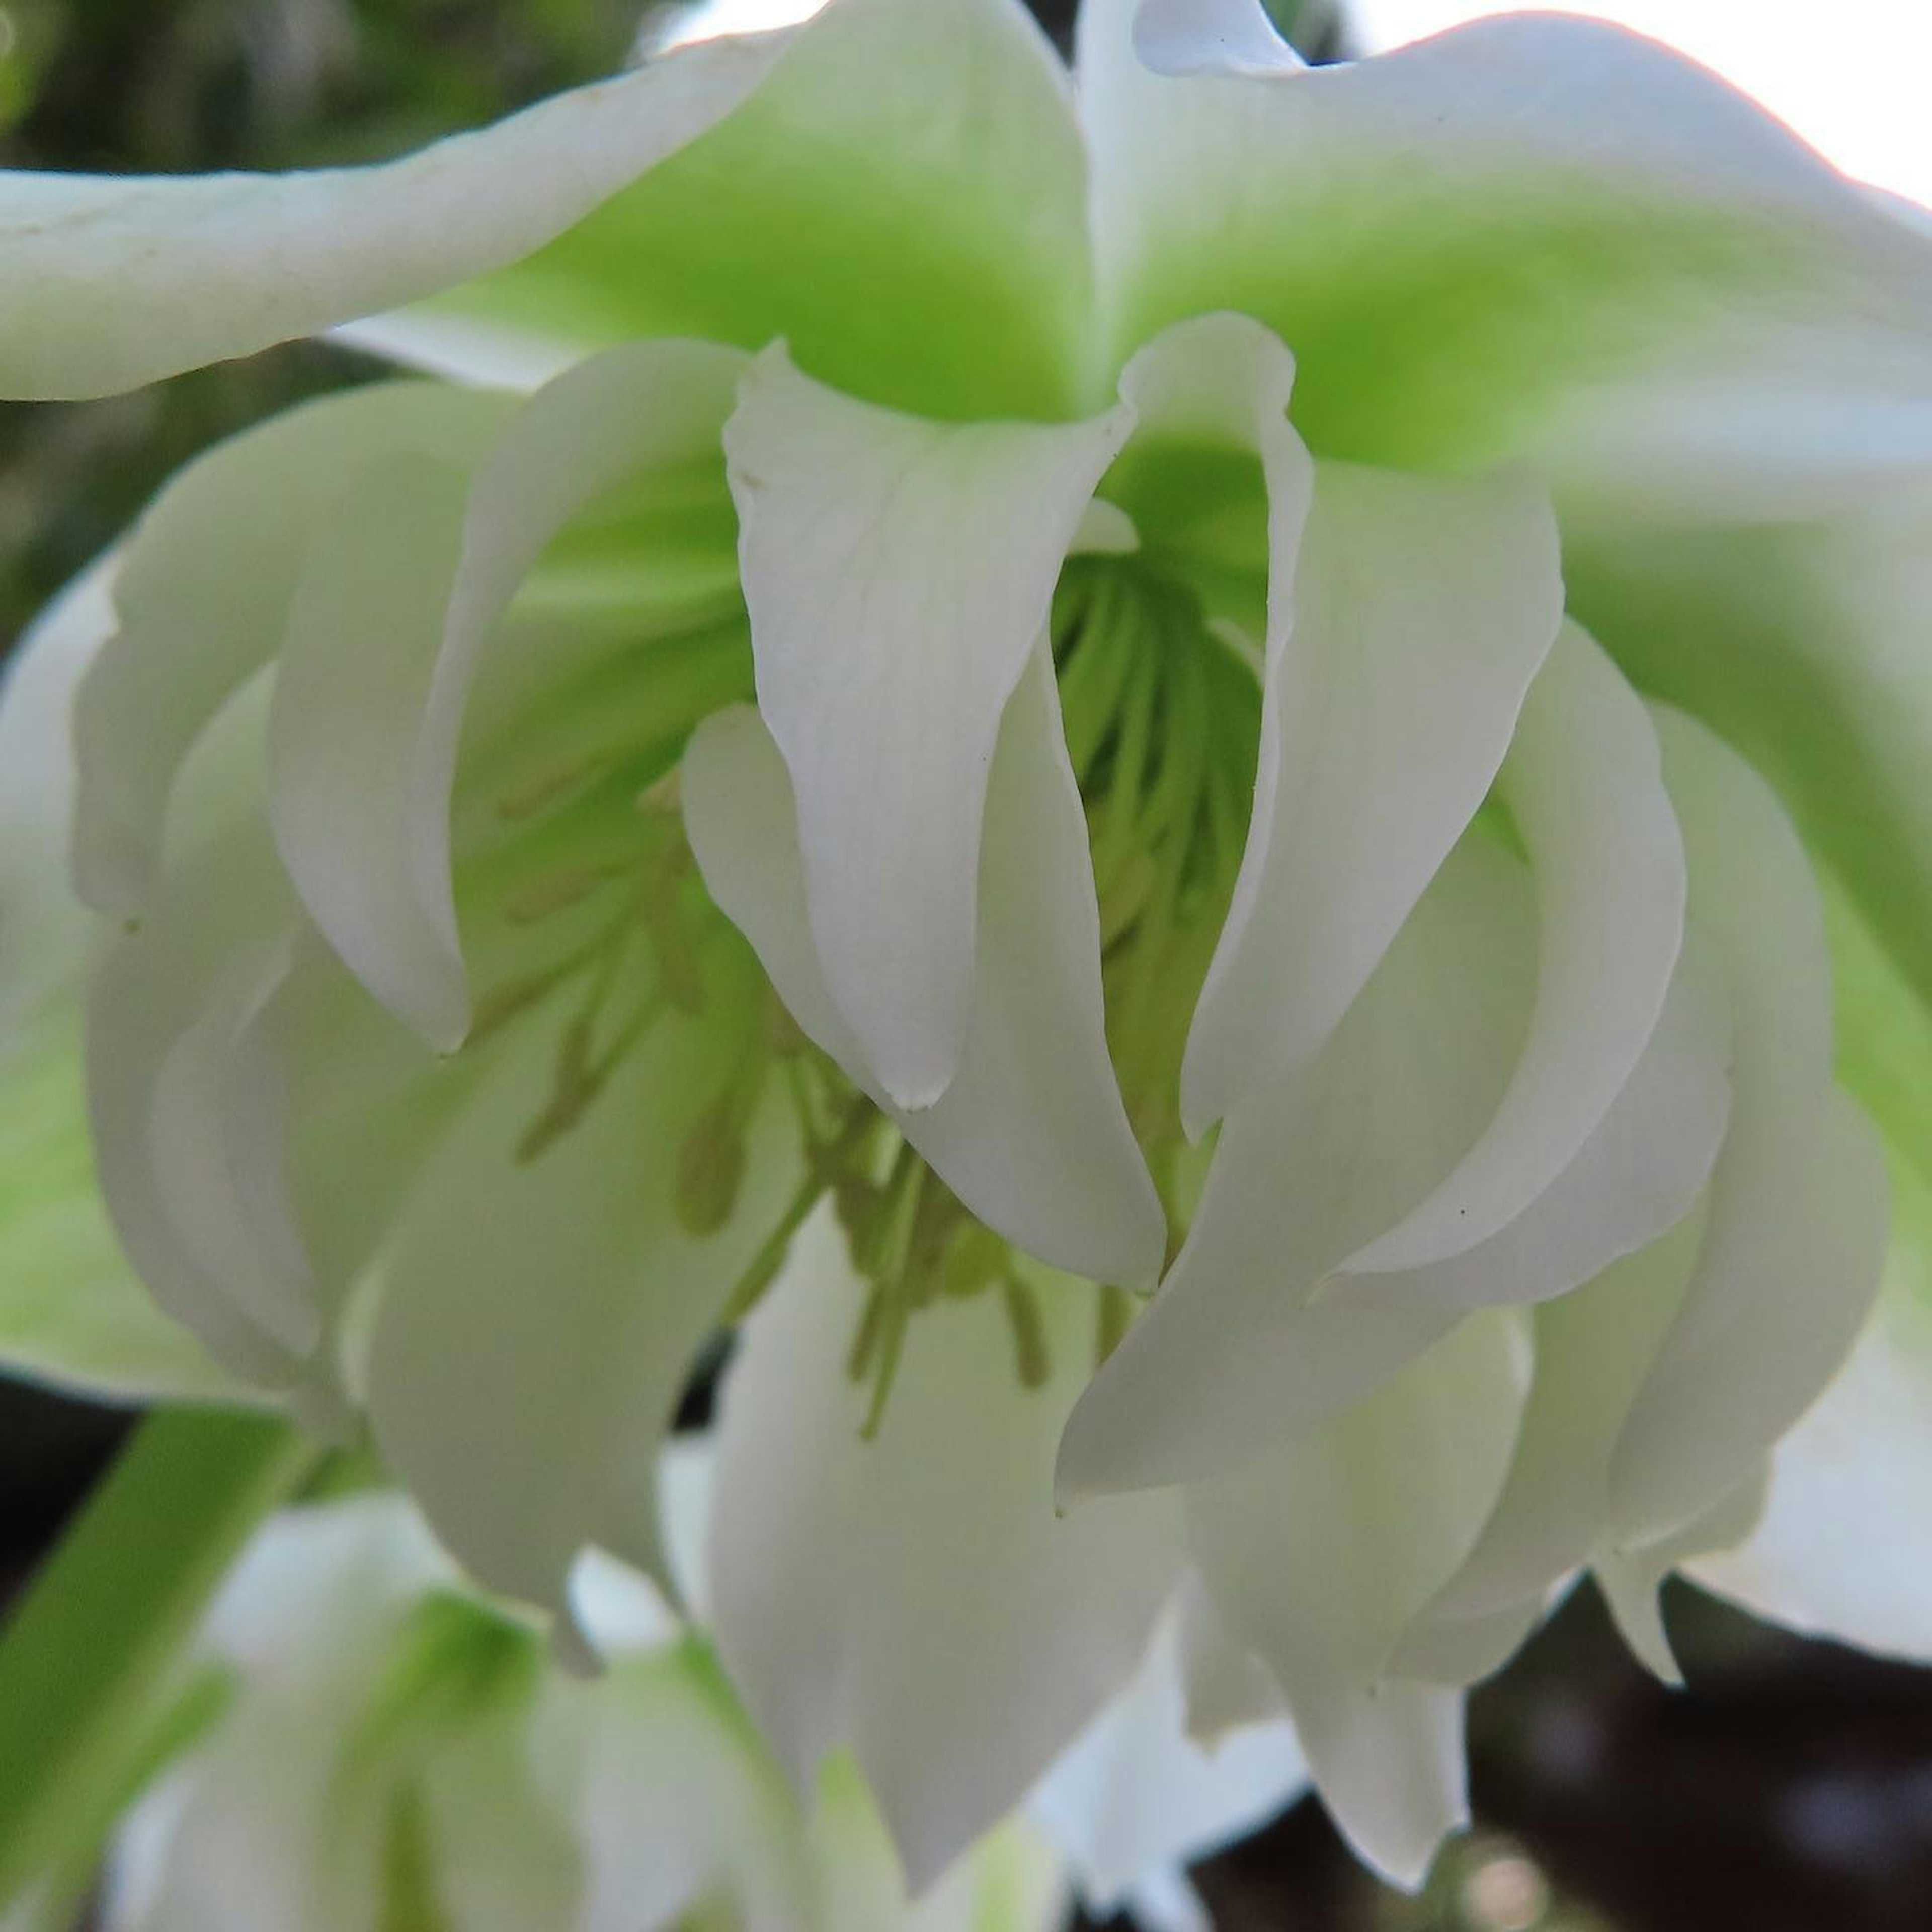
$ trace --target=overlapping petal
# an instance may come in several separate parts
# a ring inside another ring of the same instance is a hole
[[[1498,843],[1478,833],[1452,853],[1328,1048],[1300,1073],[1258,1090],[1226,1118],[1188,1240],[1161,1291],[1076,1406],[1062,1449],[1059,1481],[1069,1494],[1172,1481],[1209,1473],[1347,1405],[1442,1336],[1463,1311],[1449,1300],[1399,1291],[1384,1298],[1375,1280],[1346,1282],[1317,1302],[1313,1291],[1336,1264],[1418,1198],[1480,1133],[1504,1090],[1521,1040],[1534,972],[1534,903],[1526,868]]]
[[[77,694],[74,728],[80,771],[74,831],[76,875],[83,896],[100,909],[126,916],[140,910],[160,860],[170,794],[183,759],[223,705],[278,653],[312,534],[322,514],[369,463],[404,452],[450,463],[479,452],[507,412],[502,401],[422,384],[387,386],[325,399],[290,412],[220,446],[189,466],[163,491],[129,538],[112,592],[119,628],[94,657]]]
[[[1887,1221],[1882,1166],[1867,1127],[1832,1108],[1830,964],[1817,896],[1803,854],[1770,791],[1736,754],[1690,722],[1665,712],[1658,718],[1671,794],[1696,872],[1697,917],[1720,953],[1729,984],[1734,1055],[1732,1123],[1712,1180],[1710,1220],[1685,1300],[1628,1418],[1616,1459],[1613,1528],[1618,1541],[1640,1544],[1676,1529],[1717,1502],[1750,1473],[1759,1456],[1798,1414],[1849,1350],[1876,1284]]]
[[[1000,716],[1046,626],[1052,590],[1096,485],[1132,426],[1124,410],[1065,426],[994,423],[949,426],[860,405],[802,376],[782,351],[755,364],[726,434],[762,716],[786,759],[796,798],[812,931],[832,998],[892,1100],[910,1108],[931,1106],[958,1070],[971,994],[982,815]]]
[[[1258,1082],[1284,1074],[1311,1056],[1330,1034],[1497,776],[1532,680],[1556,638],[1562,608],[1555,531],[1546,506],[1527,484],[1443,483],[1326,464],[1318,466],[1306,524],[1273,539],[1264,718],[1254,814],[1234,898],[1190,1035],[1182,1092],[1185,1118],[1205,1126]]]
[[[1043,1260],[1100,1280],[1148,1284],[1158,1274],[1166,1240],[1162,1211],[1131,1131],[1106,1050],[1100,968],[1099,918],[1078,795],[1069,769],[1049,658],[1041,646],[1010,703],[987,782],[986,851],[980,874],[973,994],[958,1072],[937,1104],[914,1113],[894,1106],[870,1067],[865,1047],[835,1006],[811,932],[794,796],[782,757],[758,716],[747,709],[720,714],[695,734],[682,766],[686,819],[694,854],[716,901],[750,940],[794,1020],[880,1102],[940,1175],[980,1219]]]
[[[802,1234],[789,1269],[748,1323],[724,1390],[712,1571],[719,1648],[742,1695],[797,1783],[807,1781],[826,1753],[848,1744],[878,1796],[916,1888],[1004,1808],[1133,1672],[1178,1571],[1178,1520],[1172,1497],[1103,1501],[1058,1520],[1052,1502],[1054,1442],[1090,1360],[1092,1313],[1084,1290],[1049,1281],[1039,1292],[1049,1376],[1040,1387],[1024,1387],[998,1297],[935,1303],[910,1323],[878,1439],[860,1438],[868,1394],[844,1370],[866,1300],[835,1220],[822,1211]]]
[[[114,628],[110,559],[77,578],[14,646],[0,710],[0,819],[7,836],[0,856],[0,1346],[10,1368],[104,1395],[206,1397],[231,1394],[233,1386],[188,1333],[157,1310],[119,1251],[102,1205],[76,1069],[80,1054],[81,987],[91,921],[73,892],[66,864],[76,785],[70,717],[77,683]]]
[[[446,1050],[460,1042],[470,1012],[452,874],[452,799],[466,708],[500,622],[531,567],[574,518],[622,484],[711,469],[721,508],[724,484],[718,441],[743,358],[706,344],[668,343],[617,350],[570,373],[516,412],[473,470],[424,454],[370,463],[324,516],[311,540],[278,662],[271,732],[271,806],[280,850],[310,913],[361,979],[434,1044]],[[517,681],[526,706],[533,688],[584,656],[549,646],[541,664],[497,671]]]
[[[1577,479],[1671,496],[1703,517],[1733,502],[1797,502],[1922,464],[1932,448],[1932,366],[1922,322],[1932,296],[1932,256],[1922,232],[1830,170],[1757,106],[1677,55],[1606,24],[1548,16],[1480,21],[1370,62],[1326,70],[1259,57],[1268,31],[1258,4],[1160,4],[1144,22],[1141,49],[1167,71],[1144,67],[1132,46],[1136,0],[1100,0],[1082,10],[1078,88],[1094,158],[1096,238],[1103,310],[1120,353],[1177,318],[1208,308],[1234,308],[1270,325],[1293,346],[1303,374],[1297,422],[1318,454],[1462,469],[1525,454]],[[1859,431],[1884,419],[1876,444]]]
[[[683,51],[612,87],[637,88],[634,110],[650,130],[653,86],[692,94],[693,106],[665,110],[700,138],[625,186],[612,155],[599,177],[609,185],[578,208],[587,218],[510,268],[381,322],[368,340],[434,368],[494,378],[553,372],[562,360],[639,337],[693,335],[755,350],[785,337],[803,369],[851,394],[932,416],[1068,416],[1081,410],[1094,379],[1082,146],[1058,58],[1019,0],[836,0],[781,46],[767,38],[744,44],[716,75]],[[723,118],[728,77],[764,76]],[[448,274],[391,296],[394,301],[460,278]],[[718,124],[705,134],[697,117],[700,101]]]
[[[1502,1310],[1472,1318],[1374,1394],[1325,1424],[1187,1492],[1189,1543],[1228,1634],[1264,1660],[1284,1693],[1316,1785],[1343,1832],[1368,1862],[1396,1882],[1418,1886],[1442,1834],[1466,1820],[1459,1692],[1388,1679],[1388,1665],[1405,1631],[1467,1554],[1504,1481],[1528,1388],[1528,1353],[1520,1314]]]
[[[1508,1225],[1563,1172],[1597,1129],[1630,1078],[1657,1025],[1682,947],[1685,879],[1682,844],[1659,768],[1656,737],[1640,700],[1592,641],[1569,626],[1532,687],[1498,784],[1529,854],[1538,891],[1538,978],[1527,1036],[1508,1089],[1483,1136],[1424,1200],[1346,1261],[1346,1272],[1369,1275],[1414,1269],[1465,1252]]]
[[[697,1016],[667,1012],[598,1074],[596,1094],[552,1147],[532,1152],[526,1136],[551,1098],[556,1040],[540,1025],[524,1039],[417,1180],[378,1262],[381,1297],[369,1353],[368,1406],[377,1441],[448,1545],[485,1584],[558,1612],[562,1641],[582,1647],[569,1620],[568,1573],[580,1550],[592,1544],[664,1576],[654,1475],[657,1451],[700,1349],[798,1178],[783,1111],[763,1110],[747,1123],[743,1186],[724,1228],[698,1234],[680,1214],[680,1150],[718,1096],[759,1006],[755,968],[730,934],[713,933],[703,963],[706,1004]],[[479,1171],[496,1177],[485,1196],[475,1187]]]
[[[749,96],[787,50],[787,34],[710,42],[622,76],[554,98],[481,132],[458,136],[386,166],[271,174],[142,178],[14,172],[0,178],[0,243],[6,251],[10,295],[0,329],[0,393],[17,398],[86,396],[130,388],[414,300],[516,260],[574,226],[614,194],[718,122]]]

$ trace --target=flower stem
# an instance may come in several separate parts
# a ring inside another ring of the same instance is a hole
[[[278,1419],[232,1412],[178,1409],[158,1412],[144,1423],[33,1580],[0,1638],[0,1911],[97,1850],[174,1694],[181,1688],[174,1670],[207,1604],[253,1527],[311,1473],[325,1452]]]

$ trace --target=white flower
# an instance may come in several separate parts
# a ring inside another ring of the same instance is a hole
[[[291,1512],[265,1525],[222,1590],[182,1674],[178,1708],[203,1716],[121,1824],[110,1860],[103,1921],[109,1932],[371,1932],[399,1924],[474,1932],[663,1932],[697,1925],[740,1932],[1050,1932],[1067,1922],[1072,1887],[1054,1837],[1066,1833],[1084,1894],[1102,1910],[1135,1894],[1186,1895],[1168,1862],[1203,1850],[1276,1808],[1301,1780],[1280,1724],[1250,1732],[1211,1767],[1190,1754],[1171,1650],[1150,1656],[1125,1702],[1078,1745],[1041,1808],[1048,1826],[1012,1818],[963,1854],[922,1898],[910,1900],[870,1794],[847,1760],[829,1764],[801,1808],[735,1704],[700,1636],[684,1632],[652,1593],[610,1568],[596,1572],[584,1610],[614,1660],[605,1676],[588,1684],[556,1670],[536,1630],[466,1592],[410,1508],[395,1496],[374,1494]]]
[[[572,1568],[596,1546],[664,1574],[650,1478],[673,1410],[722,1325],[742,1324],[724,1389],[710,1593],[724,1666],[796,1782],[849,1749],[919,1886],[1011,1807],[1178,1619],[1192,1724],[1290,1714],[1322,1792],[1365,1856],[1408,1882],[1463,1812],[1460,1701],[1586,1564],[1660,1670],[1655,1585],[1677,1563],[1774,1609],[1816,1522],[1815,1418],[1767,1471],[1767,1458],[1852,1349],[1886,1252],[1885,1162],[1838,1069],[1882,1127],[1899,1193],[1894,1279],[1922,1267],[1932,1055],[1932,679],[1922,541],[1932,484],[1932,260],[1923,225],[1849,184],[1709,76],[1608,28],[1550,18],[1489,22],[1354,68],[1304,72],[1246,0],[1172,0],[1088,7],[1072,85],[1006,0],[838,0],[805,28],[686,51],[388,169],[176,182],[5,178],[0,381],[18,394],[93,394],[328,326],[470,386],[387,384],[292,412],[191,466],[29,646],[0,728],[39,754],[73,722],[76,878],[106,922],[85,977],[88,1106],[102,1192],[134,1270],[236,1376],[319,1423],[360,1413],[446,1544],[484,1584],[567,1617]],[[46,906],[64,775],[38,770],[7,811],[6,1010],[25,1144],[74,1167],[76,940]],[[0,1216],[8,1280],[73,1296],[73,1342],[10,1286],[18,1360],[110,1387],[208,1377],[124,1297],[77,1175]],[[1839,1628],[1850,1582],[1790,1598],[1807,1626]]]

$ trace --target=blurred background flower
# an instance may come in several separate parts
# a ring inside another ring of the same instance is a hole
[[[1610,1640],[1594,1599],[1580,1592],[1512,1673],[1476,1699],[1471,1730],[1479,1832],[1446,1855],[1420,1900],[1382,1893],[1352,1867],[1310,1805],[1200,1874],[1217,1925],[1485,1932],[1745,1925],[1769,1932],[1921,1926],[1932,1885],[1932,1676],[1774,1635],[1685,1592],[1672,1614],[1691,1692],[1671,1697],[1640,1678]],[[392,154],[614,67],[640,31],[630,0],[7,0],[0,7],[0,163],[38,167],[162,170],[276,166]],[[0,407],[0,639],[6,639],[194,451],[301,397],[362,381],[377,371],[344,351],[296,344],[104,404]],[[1932,141],[1912,90],[1932,48],[1932,20],[1895,0],[1832,9],[1718,0],[1630,0],[1594,10],[1670,40],[1748,86],[1850,171],[1919,199],[1932,194]],[[17,1581],[115,1439],[118,1418],[11,1390],[0,1414],[4,1582]],[[1319,1],[1301,10],[1300,43],[1316,56],[1393,45],[1490,8],[1433,0]],[[654,8],[643,29],[654,40],[755,25],[806,10],[793,0],[717,0]],[[1036,9],[1064,33],[1072,4]]]

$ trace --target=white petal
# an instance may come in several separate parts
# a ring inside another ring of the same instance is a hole
[[[110,554],[74,579],[25,631],[9,652],[0,697],[0,822],[6,842],[0,850],[0,1041],[11,1045],[46,1000],[68,994],[77,982],[92,922],[74,892],[67,867],[76,776],[73,738],[73,714],[77,686],[116,629],[112,584],[118,560]]]
[[[1341,1259],[1422,1196],[1484,1130],[1508,1083],[1521,1040],[1534,968],[1534,912],[1527,872],[1501,844],[1480,835],[1464,840],[1445,862],[1353,1011],[1311,1066],[1246,1100],[1225,1121],[1188,1239],[1160,1293],[1095,1378],[1073,1412],[1062,1452],[1059,1480],[1067,1494],[1170,1481],[1208,1473],[1352,1402],[1444,1334],[1462,1311],[1448,1300],[1370,1280],[1347,1282],[1313,1303],[1310,1294]]]
[[[0,392],[13,398],[79,397],[130,388],[407,302],[514,260],[570,227],[609,196],[729,114],[765,77],[790,36],[715,41],[542,103],[480,133],[458,136],[388,165],[274,175],[140,178],[12,172],[0,178],[1,227],[14,293],[0,329]]]
[[[1576,1290],[1533,1310],[1533,1381],[1507,1482],[1471,1553],[1431,1610],[1438,1618],[1467,1619],[1496,1615],[1546,1590],[1566,1571],[1586,1561],[1599,1542],[1610,1504],[1610,1464],[1628,1408],[1681,1303],[1703,1234],[1701,1214]]]
[[[1574,626],[1568,626],[1532,686],[1499,782],[1536,873],[1539,938],[1538,983],[1528,1036],[1509,1088],[1484,1135],[1424,1201],[1347,1261],[1348,1273],[1395,1273],[1461,1253],[1505,1226],[1562,1172],[1596,1129],[1628,1080],[1658,1023],[1682,945],[1685,890],[1684,848],[1660,772],[1657,736],[1640,702],[1601,651]]]
[[[1662,1616],[1660,1587],[1673,1570],[1687,1557],[1734,1544],[1748,1532],[1762,1514],[1765,1478],[1760,1468],[1700,1516],[1660,1540],[1633,1551],[1599,1550],[1592,1569],[1619,1633],[1640,1663],[1663,1683],[1675,1688],[1683,1682]]]
[[[1846,484],[1868,491],[1932,454],[1932,367],[1922,321],[1932,291],[1932,255],[1918,230],[1838,175],[1754,104],[1667,50],[1594,20],[1532,17],[1482,21],[1360,64],[1308,70],[1269,57],[1255,9],[1225,0],[1163,0],[1143,24],[1142,50],[1176,79],[1148,73],[1130,44],[1135,0],[1094,0],[1081,17],[1078,93],[1094,158],[1096,244],[1103,307],[1118,354],[1182,316],[1230,308],[1258,318],[1294,345],[1304,376],[1298,424],[1317,453],[1403,467],[1480,466],[1526,456],[1544,473],[1671,502],[1700,518],[1798,512]]]
[[[1477,1246],[1409,1274],[1376,1278],[1379,1294],[1408,1293],[1466,1306],[1545,1300],[1564,1294],[1676,1226],[1696,1203],[1718,1156],[1730,1116],[1728,1007],[1721,991],[1706,974],[1687,974],[1688,947],[1658,1025],[1628,1082],[1572,1162],[1523,1212]]]
[[[1298,1721],[1318,1790],[1334,1821],[1358,1856],[1387,1882],[1412,1893],[1420,1889],[1443,1839],[1470,1823],[1461,1691],[1390,1678],[1366,1690],[1335,1686],[1313,1690],[1297,1706]]]
[[[549,344],[573,358],[630,340],[686,336],[755,350],[784,338],[802,368],[846,392],[931,416],[1056,418],[1079,412],[1098,374],[1093,364],[1084,155],[1061,62],[1032,16],[1013,0],[837,0],[796,33],[752,98],[673,160],[625,186],[534,254],[381,323],[393,346],[399,327],[446,368],[462,359],[482,374],[501,370],[506,346]],[[471,336],[423,332],[450,323],[471,325]]]
[[[1198,73],[1256,76],[1296,73],[1306,64],[1279,32],[1259,0],[1142,0],[1133,18],[1132,46],[1138,60],[1153,72],[1172,76]]]
[[[860,1438],[868,1394],[848,1378],[844,1361],[866,1300],[832,1216],[823,1210],[800,1235],[790,1268],[749,1322],[724,1391],[712,1570],[719,1647],[739,1690],[801,1786],[827,1751],[848,1743],[881,1802],[915,1892],[1008,1807],[1134,1670],[1176,1575],[1179,1524],[1172,1498],[1108,1501],[1057,1520],[1051,1498],[1053,1448],[1062,1420],[1091,1360],[1091,1309],[1084,1292],[1050,1280],[1040,1287],[1051,1376],[1041,1388],[1022,1387],[998,1297],[940,1301],[913,1316],[878,1439]]]
[[[1889,1198],[1882,1148],[1868,1120],[1851,1102],[1838,1100],[1802,1168],[1781,1173],[1750,1158],[1760,1150],[1735,1134],[1714,1181],[1710,1222],[1682,1309],[1625,1422],[1612,1467],[1612,1540],[1622,1547],[1648,1544],[1706,1512],[1749,1475],[1762,1455],[1802,1413],[1850,1352],[1876,1290],[1884,1256]]]
[[[571,1822],[580,1858],[580,1892],[568,1923],[579,1932],[652,1932],[680,1924],[683,1914],[707,1902],[725,1901],[747,1932],[783,1932],[809,1923],[811,1880],[796,1810],[738,1711],[716,1682],[716,1666],[699,1646],[688,1646],[656,1658],[627,1660],[591,1683],[552,1673],[536,1718],[533,1756],[554,1809]]]
[[[104,1212],[82,1106],[79,996],[92,920],[72,890],[67,860],[75,784],[70,716],[77,682],[113,629],[110,557],[82,573],[32,624],[10,654],[0,700],[0,1356],[9,1370],[106,1396],[208,1398],[230,1394],[232,1384],[188,1333],[159,1312],[122,1257]]]
[[[1850,1358],[1823,1394],[1773,1450],[1763,1516],[1737,1546],[1687,1562],[1686,1573],[1707,1588],[1788,1628],[1920,1662],[1932,1655],[1932,1522],[1922,1504],[1932,1454],[1932,1400],[1928,1400],[1928,1362],[1932,1362],[1932,1202],[1900,1164],[1898,1228],[1882,1295]]]
[[[1066,759],[1049,657],[1042,644],[1010,705],[990,773],[972,1002],[959,1071],[938,1104],[916,1113],[893,1107],[832,1000],[811,940],[790,784],[770,734],[748,708],[716,716],[695,734],[684,760],[682,795],[692,848],[714,898],[751,941],[800,1027],[881,1102],[928,1161],[974,1212],[1010,1239],[1052,1264],[1096,1280],[1144,1284],[1157,1274],[1165,1242],[1162,1212],[1129,1126],[1106,1050],[1100,974],[1098,916],[1079,798]]]
[[[304,554],[321,513],[360,468],[378,455],[412,451],[454,460],[478,449],[502,419],[506,405],[494,399],[416,384],[385,386],[328,398],[275,418],[207,453],[172,481],[134,530],[113,591],[121,625],[86,674],[77,697],[74,725],[80,775],[74,826],[76,876],[83,896],[101,910],[124,916],[139,911],[154,880],[172,787],[190,746],[227,699],[279,650]]]
[[[1183,1077],[1183,1113],[1197,1127],[1220,1117],[1243,1093],[1307,1060],[1330,1034],[1497,776],[1532,682],[1556,635],[1563,608],[1555,526],[1541,494],[1528,484],[1437,482],[1324,464],[1318,468],[1305,530],[1280,529],[1272,500],[1268,665],[1255,811],[1234,898],[1190,1034]]]
[[[1028,1802],[1073,1868],[1088,1912],[1102,1918],[1122,1908],[1140,1886],[1166,1866],[1183,1867],[1256,1829],[1300,1796],[1307,1774],[1292,1725],[1282,1718],[1242,1727],[1204,1746],[1190,1738],[1182,1672],[1179,1618],[1170,1612],[1131,1682],[1047,1774]]]
[[[1805,856],[1773,794],[1743,760],[1702,728],[1669,712],[1658,714],[1667,778],[1690,856],[1697,920],[1712,939],[1730,980],[1735,1056],[1732,1126],[1713,1178],[1710,1222],[1684,1306],[1630,1413],[1616,1457],[1614,1531],[1619,1542],[1647,1541],[1700,1514],[1736,1484],[1823,1384],[1849,1349],[1878,1276],[1886,1220],[1882,1167],[1865,1128],[1831,1112],[1831,970],[1816,893]]]
[[[754,364],[725,435],[762,712],[789,766],[796,799],[813,934],[832,995],[892,1099],[908,1108],[931,1106],[958,1066],[969,1010],[984,792],[1002,712],[1046,622],[1053,586],[1096,484],[1126,437],[1132,418],[1120,409],[1077,424],[940,424],[854,402],[802,376],[778,349]]]
[[[415,905],[409,844],[396,836],[394,801],[410,780],[408,728],[418,716],[457,560],[470,477],[465,469],[424,454],[380,460],[363,468],[319,519],[290,608],[286,637],[278,662],[269,727],[270,814],[280,854],[310,914],[350,969],[386,1004],[442,1052],[460,1045],[469,1008],[454,933],[430,933]]]
[[[1384,1672],[1402,1634],[1467,1554],[1504,1481],[1526,1389],[1528,1362],[1522,1317],[1510,1310],[1473,1316],[1420,1360],[1334,1420],[1186,1493],[1190,1540],[1210,1593],[1231,1634],[1265,1660],[1286,1695],[1316,1784],[1346,1833],[1370,1862],[1400,1883],[1418,1883],[1442,1834],[1465,1820],[1458,1694],[1387,1681]]]
[[[128,1258],[164,1310],[194,1330],[227,1366],[258,1384],[286,1385],[295,1366],[288,1342],[275,1339],[274,1304],[256,1308],[247,1269],[213,1268],[207,1238],[184,1227],[205,1211],[240,1210],[220,1144],[195,1148],[220,1174],[214,1193],[172,1198],[182,1173],[164,1170],[158,1156],[177,1132],[206,1136],[212,1125],[205,1109],[172,1124],[160,1111],[164,1098],[185,1098],[178,1075],[164,1096],[162,1080],[177,1048],[199,1034],[200,1052],[222,1058],[246,1015],[273,987],[273,962],[298,929],[300,918],[259,818],[260,687],[231,704],[196,750],[177,813],[178,841],[152,914],[105,940],[93,961],[86,996],[85,1040],[88,1115],[103,1196]],[[239,1222],[230,1232],[244,1244],[248,1238]]]
[[[617,350],[572,371],[518,410],[472,472],[422,455],[370,466],[331,508],[313,544],[290,616],[272,721],[272,800],[279,846],[311,913],[364,983],[439,1048],[454,1048],[466,1028],[470,1012],[451,876],[450,800],[466,705],[494,628],[541,553],[579,512],[626,480],[698,461],[715,452],[743,357],[707,344],[671,343]]]
[[[751,962],[715,947],[704,958],[707,1007],[701,1018],[662,1018],[616,1064],[604,1087],[558,1142],[535,1158],[515,1158],[519,1138],[550,1099],[556,1040],[539,1024],[494,1077],[492,1093],[459,1126],[416,1186],[380,1267],[386,1287],[371,1345],[368,1406],[377,1442],[450,1548],[484,1584],[568,1616],[566,1579],[580,1547],[596,1543],[665,1581],[656,1487],[656,1456],[696,1355],[796,1179],[782,1110],[767,1109],[750,1124],[745,1189],[724,1230],[707,1238],[688,1233],[676,1214],[676,1174],[683,1138],[715,1100],[745,1029],[755,1024],[757,986]]]

